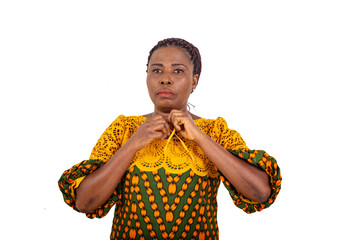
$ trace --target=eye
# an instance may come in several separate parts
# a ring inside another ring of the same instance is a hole
[[[154,73],[161,73],[162,72],[161,69],[156,68],[151,71]]]
[[[176,69],[175,68],[174,73],[178,74],[184,72],[182,69]]]

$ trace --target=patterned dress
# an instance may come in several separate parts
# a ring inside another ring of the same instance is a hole
[[[198,128],[234,155],[247,161],[264,170],[269,175],[272,193],[266,202],[259,203],[251,201],[238,192],[205,155],[203,151],[192,141],[183,138],[173,133],[167,140],[155,140],[136,153],[122,179],[108,201],[96,210],[86,213],[89,218],[102,218],[109,212],[112,206],[116,205],[110,239],[218,239],[217,210],[217,193],[221,180],[228,190],[236,206],[242,209],[247,213],[252,213],[268,207],[274,202],[280,190],[281,184],[281,175],[275,159],[263,151],[249,150],[238,132],[228,128],[225,120],[219,117],[215,120],[205,119],[194,120]],[[64,172],[58,183],[66,203],[77,211],[75,204],[75,190],[86,176],[106,163],[116,152],[134,133],[147,118],[140,116],[132,116],[128,117],[120,115],[104,132],[93,149],[89,160],[82,161]]]

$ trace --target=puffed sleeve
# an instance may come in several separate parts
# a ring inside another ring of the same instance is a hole
[[[247,213],[252,213],[263,210],[273,204],[281,188],[281,183],[282,177],[276,160],[264,151],[260,150],[249,150],[239,133],[234,130],[228,129],[226,121],[222,118],[217,118],[212,131],[213,136],[217,142],[235,156],[242,159],[266,172],[270,180],[271,190],[270,196],[266,202],[261,202],[261,203],[252,201],[244,196],[239,192],[235,188],[227,179],[223,174],[219,172],[220,178],[227,190],[228,190],[235,205]]]
[[[75,190],[81,183],[85,177],[106,163],[116,152],[121,146],[123,137],[125,130],[125,118],[122,114],[109,126],[101,136],[92,150],[89,160],[82,161],[64,172],[59,179],[58,184],[61,192],[62,192],[65,203],[77,211],[79,211],[76,207],[75,201],[76,197]],[[107,202],[97,209],[93,211],[86,213],[86,217],[92,218],[96,217],[99,218],[104,217],[110,210],[112,206],[120,200],[120,191],[121,187],[120,183],[112,195],[110,197]]]

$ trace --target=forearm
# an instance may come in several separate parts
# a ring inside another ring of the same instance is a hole
[[[128,167],[136,151],[136,150],[130,140],[127,143],[123,145],[109,161],[100,168],[90,174],[82,181],[80,185],[76,190],[76,207],[82,212],[89,212],[94,210],[100,206],[107,201],[116,188]]]
[[[234,156],[221,146],[205,134],[204,133],[199,135],[199,137],[194,141],[199,145],[206,155],[236,189],[237,191],[241,193],[245,196],[253,201],[258,202],[263,202],[267,200],[269,196],[271,191],[269,181],[267,174],[263,171],[254,166],[239,158]]]
[[[99,207],[106,202],[114,191],[121,180],[136,152],[144,147],[154,139],[164,139],[170,134],[168,121],[159,115],[146,120],[130,138],[116,153],[106,164],[86,177],[80,185],[76,192],[77,193],[76,206],[81,212],[89,212]]]

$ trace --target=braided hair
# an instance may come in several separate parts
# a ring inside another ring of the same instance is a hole
[[[199,51],[194,45],[190,43],[185,40],[178,38],[168,38],[158,42],[151,50],[148,57],[147,66],[153,53],[158,49],[162,47],[172,46],[176,46],[179,47],[183,49],[189,54],[191,58],[191,62],[192,62],[194,66],[193,75],[198,74],[198,78],[199,78],[201,71],[202,67],[201,58]]]

